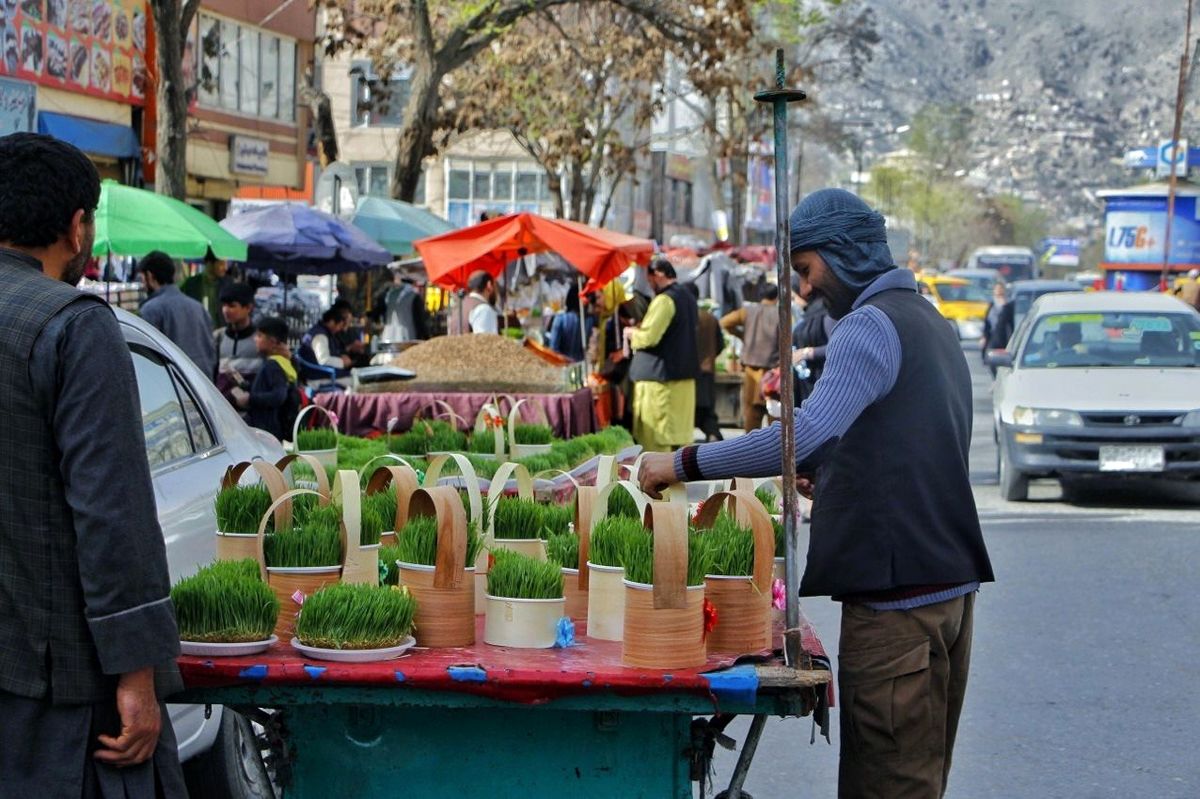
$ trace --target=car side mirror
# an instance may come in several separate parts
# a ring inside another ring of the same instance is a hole
[[[1011,368],[1014,362],[1014,358],[1012,352],[1002,349],[987,350],[984,361],[987,365],[994,368]]]

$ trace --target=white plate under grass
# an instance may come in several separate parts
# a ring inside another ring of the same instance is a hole
[[[291,641],[292,647],[305,656],[321,660],[348,663],[360,663],[382,661],[397,658],[415,645],[415,639],[410,635],[398,646],[377,649],[353,650],[329,649],[306,646],[297,639]]]
[[[268,649],[279,640],[273,634],[270,638],[262,641],[231,643],[201,642],[180,641],[182,655],[206,657],[225,657],[258,654]]]

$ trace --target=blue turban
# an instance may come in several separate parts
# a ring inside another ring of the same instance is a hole
[[[815,250],[843,283],[860,292],[882,274],[896,268],[887,242],[884,216],[873,210],[856,195],[841,189],[822,189],[808,195],[792,212],[790,218],[790,251]]]

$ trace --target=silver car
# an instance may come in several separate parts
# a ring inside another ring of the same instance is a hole
[[[248,427],[191,360],[161,333],[135,316],[117,309],[116,314],[135,366],[147,449],[160,521],[164,535],[172,583],[215,558],[215,525],[214,500],[223,473],[231,464],[259,457],[275,462],[285,454],[279,442],[268,434]],[[254,728],[243,716],[216,706],[206,719],[204,706],[173,705],[169,708],[191,794],[206,797],[253,797],[274,795],[255,740]]]
[[[1013,337],[1007,350],[989,352],[988,363],[999,368],[993,388],[994,423],[998,445],[1000,492],[1007,501],[1027,500],[1029,479],[1095,475],[1200,479],[1200,314],[1177,299],[1160,293],[1052,293],[1037,300]]]

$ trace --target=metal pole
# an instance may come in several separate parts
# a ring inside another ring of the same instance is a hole
[[[780,383],[782,452],[783,520],[785,535],[785,564],[787,591],[785,654],[789,664],[798,668],[802,653],[799,626],[800,613],[798,595],[800,572],[796,523],[797,501],[795,487],[796,474],[793,381],[791,362],[791,340],[792,320],[790,296],[792,275],[788,218],[788,166],[787,103],[806,99],[804,91],[785,89],[786,76],[783,49],[776,49],[776,85],[775,90],[757,93],[754,98],[758,102],[769,103],[773,106],[776,213],[776,262],[778,286],[781,293],[789,292],[787,301],[780,300],[779,348],[781,372],[784,376]]]
[[[581,345],[582,359],[585,365],[585,369],[590,372],[590,370],[587,366],[587,349],[588,345],[586,331],[586,316],[584,312],[583,293],[583,282],[581,274],[576,281],[577,296],[579,300],[578,305],[578,310],[580,325]]]
[[[1191,45],[1191,28],[1193,5],[1193,0],[1188,0],[1187,16],[1184,51],[1180,60],[1179,75],[1176,101],[1171,152],[1171,167],[1169,175],[1167,213],[1165,229],[1163,264],[1160,282],[1162,290],[1169,290],[1170,258],[1172,228],[1177,186],[1177,171],[1176,162],[1179,156],[1179,144],[1189,71],[1189,56]],[[1183,152],[1185,166],[1188,153]]]
[[[742,799],[743,793],[742,789],[747,777],[768,717],[764,714],[758,714],[753,716],[749,730],[741,751],[732,776],[728,790],[724,794],[724,799]]]

